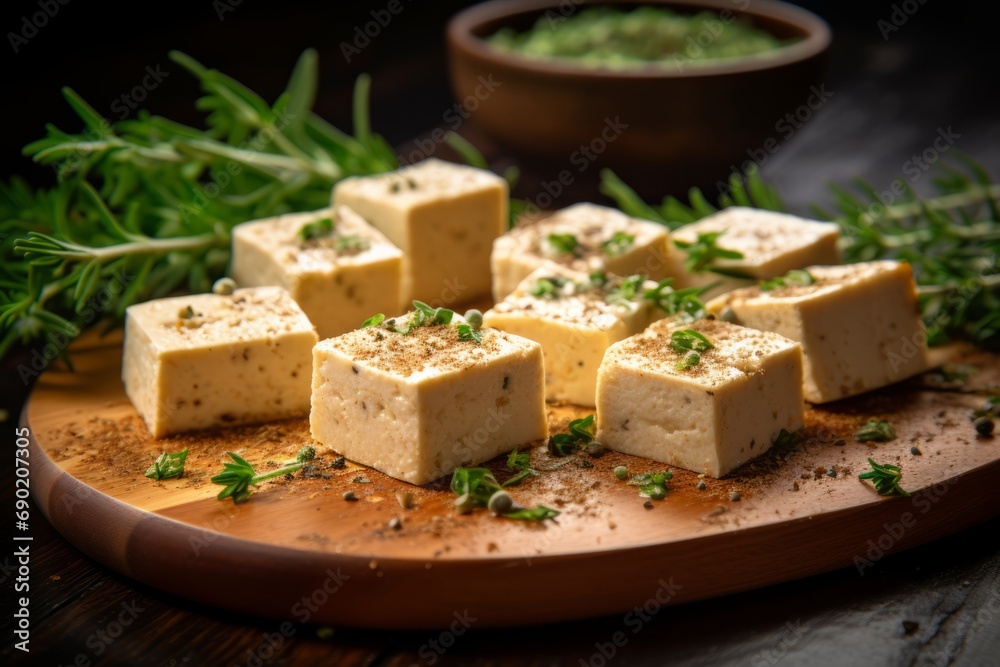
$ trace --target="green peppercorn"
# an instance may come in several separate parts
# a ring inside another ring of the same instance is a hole
[[[215,295],[232,295],[238,285],[232,278],[224,277],[216,281],[213,285],[212,290]]]
[[[628,471],[626,467],[622,465],[615,467],[613,472],[617,479],[621,480],[625,480],[628,476]]]
[[[470,309],[465,313],[464,318],[471,328],[478,331],[483,325],[483,313],[477,309]]]
[[[489,511],[495,514],[504,514],[512,511],[514,504],[513,499],[507,491],[501,490],[494,493],[490,498],[488,502],[488,507]]]

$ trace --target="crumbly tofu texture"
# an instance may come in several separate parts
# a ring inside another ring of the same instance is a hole
[[[683,265],[687,255],[683,250],[671,256],[668,268],[669,275],[676,276],[678,287],[701,286],[716,282],[720,283],[701,295],[706,300],[734,289],[751,285],[755,282],[780,276],[793,269],[800,269],[810,265],[828,265],[839,264],[841,260],[838,248],[839,228],[836,224],[810,220],[790,215],[743,207],[730,207],[694,223],[683,226],[673,232],[672,240],[688,243],[695,243],[699,234],[722,232],[715,243],[718,247],[743,253],[743,259],[719,259],[712,263],[720,268],[748,275],[751,279],[725,276],[709,271],[688,274]]]
[[[235,290],[233,295],[204,294],[156,300],[130,306],[126,312],[122,376],[126,393],[154,437],[196,429],[267,421],[304,416],[309,410],[311,351],[318,338],[311,323],[286,290],[274,287]],[[189,307],[195,315],[185,318],[179,315]]]
[[[387,238],[345,205],[308,213],[292,214],[237,225],[233,231],[232,277],[243,287],[274,285],[286,288],[315,326],[321,338],[336,336],[356,328],[370,315],[377,312],[396,313],[399,306],[402,254]],[[300,234],[304,226],[329,217],[334,226],[331,234],[306,241]],[[354,249],[336,249],[347,239],[356,241]]]
[[[490,294],[489,258],[493,241],[507,228],[509,187],[504,179],[488,171],[432,159],[385,174],[344,179],[333,190],[333,205],[348,205],[378,229],[404,252],[400,305],[402,311],[415,299],[437,306],[472,300]]]
[[[802,361],[800,345],[780,336],[713,320],[683,323],[670,319],[653,323],[647,331],[610,346],[599,371],[597,391],[597,439],[608,448],[716,477],[722,476],[768,450],[781,429],[796,430],[803,424]],[[701,354],[701,363],[685,371],[675,367],[681,355],[670,348],[671,333],[678,329],[693,329],[705,335],[716,347]]]
[[[707,311],[718,316],[728,308],[732,309],[733,321],[754,328],[777,333],[802,344],[805,364],[805,397],[811,403],[825,403],[879,388],[927,370],[926,336],[921,317],[915,283],[909,264],[887,260],[840,266],[807,267],[816,283],[806,286],[791,286],[768,291],[755,287],[740,289],[708,302]]]
[[[315,348],[310,422],[314,441],[352,460],[377,469],[393,477],[414,484],[425,484],[450,473],[455,467],[477,465],[513,448],[548,437],[544,392],[542,349],[537,343],[493,329],[481,328],[482,344],[458,339],[457,326],[423,326],[404,336],[381,327],[366,328],[321,342]]]
[[[607,293],[623,280],[611,276],[604,288],[590,286],[588,275],[555,265],[535,270],[507,297],[484,314],[484,324],[539,342],[544,352],[546,396],[548,400],[560,400],[583,406],[594,407],[598,368],[608,347],[615,342],[644,330],[653,320],[663,316],[663,312],[641,297],[643,290],[654,287],[655,283],[648,281],[640,287],[637,297],[627,301],[607,301]],[[532,296],[532,289],[540,279],[547,279],[558,276],[568,282],[554,295],[548,297]]]
[[[670,259],[678,254],[669,241],[669,233],[663,225],[630,217],[614,209],[587,203],[582,203],[565,208],[544,219],[522,224],[494,242],[491,260],[494,300],[498,302],[516,289],[519,283],[536,269],[555,264],[583,273],[608,272],[623,276],[638,274],[657,281],[670,276],[667,267],[676,265],[678,261]],[[572,234],[579,244],[574,254],[559,253],[547,240],[550,234]],[[608,255],[600,245],[612,238],[617,232],[635,237],[633,242],[619,254]]]

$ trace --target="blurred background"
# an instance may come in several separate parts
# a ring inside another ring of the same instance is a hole
[[[144,5],[140,14],[134,4],[19,0],[5,3],[3,80],[5,132],[0,133],[0,178],[21,174],[37,185],[48,184],[53,174],[20,155],[21,146],[43,135],[45,121],[74,132],[81,127],[60,94],[60,86],[71,86],[110,120],[134,113],[131,102],[121,98],[144,80],[156,82],[140,104],[151,111],[190,124],[200,125],[200,113],[192,106],[199,93],[193,79],[167,59],[167,51],[177,48],[241,81],[271,101],[281,92],[299,53],[309,46],[320,50],[321,87],[316,111],[339,127],[349,131],[352,83],[361,71],[373,75],[372,106],[373,127],[397,148],[440,125],[453,102],[448,85],[444,30],[448,17],[472,3],[460,0],[400,1],[404,11],[347,62],[340,44],[354,41],[356,27],[372,20],[370,12],[384,9],[388,0],[317,5],[240,0],[188,1]],[[834,30],[827,89],[834,94],[822,110],[761,164],[763,174],[794,208],[829,200],[827,182],[847,183],[856,176],[882,186],[898,176],[907,160],[931,145],[941,128],[959,135],[954,145],[1000,174],[1000,111],[997,107],[996,11],[989,2],[918,0],[886,2],[807,1],[796,3],[826,18]],[[39,1],[59,9],[26,43],[24,18],[39,11]],[[531,198],[540,183],[531,176],[531,164],[520,165],[525,172],[518,195]]]

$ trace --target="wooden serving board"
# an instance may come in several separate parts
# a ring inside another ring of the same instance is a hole
[[[416,488],[361,466],[329,467],[334,455],[322,452],[312,471],[263,483],[245,505],[217,501],[209,477],[220,471],[227,451],[239,452],[260,470],[274,469],[308,441],[308,420],[302,419],[152,440],[124,394],[120,380],[120,340],[83,339],[74,351],[75,373],[54,369],[42,375],[21,419],[31,430],[31,481],[34,498],[54,526],[72,543],[103,564],[153,587],[208,605],[296,621],[378,628],[440,628],[464,618],[481,627],[568,620],[713,597],[850,566],[864,574],[885,555],[961,530],[1000,513],[1000,439],[977,437],[967,415],[983,402],[981,390],[1000,386],[1000,357],[966,350],[962,358],[982,369],[960,388],[937,387],[928,376],[863,397],[807,412],[807,441],[791,454],[771,453],[698,491],[696,474],[676,469],[667,498],[646,508],[636,488],[616,480],[611,469],[620,464],[635,472],[662,470],[663,465],[611,452],[597,459],[584,455],[555,460],[540,442],[532,450],[532,464],[544,472],[511,491],[522,505],[541,503],[562,511],[557,521],[536,525],[491,517],[486,511],[457,516],[446,482]],[[911,498],[882,498],[857,477],[869,458],[901,465]],[[143,474],[159,452],[190,448],[184,477],[155,483]],[[860,444],[852,433],[870,417],[891,420],[899,437],[885,444]],[[570,406],[549,406],[554,432],[588,411]],[[415,507],[403,510],[394,496],[397,490],[413,492]],[[501,481],[510,475],[501,457],[489,464]],[[343,501],[344,490],[356,491],[359,502]],[[394,516],[403,520],[400,531],[386,526]]]

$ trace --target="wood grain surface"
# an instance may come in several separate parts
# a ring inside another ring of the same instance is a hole
[[[794,453],[772,452],[699,492],[697,475],[677,469],[667,498],[647,509],[636,488],[617,481],[611,471],[618,464],[638,473],[663,468],[651,462],[610,452],[601,457],[553,458],[536,442],[531,463],[543,473],[513,490],[521,504],[543,503],[562,512],[557,521],[536,525],[494,518],[484,511],[458,516],[445,482],[416,488],[361,466],[330,467],[335,453],[322,451],[313,469],[261,485],[247,504],[220,503],[208,478],[220,470],[226,451],[237,451],[262,471],[277,467],[309,439],[306,419],[182,435],[153,441],[123,393],[119,377],[120,342],[87,339],[75,351],[76,373],[51,370],[40,379],[23,416],[33,435],[33,481],[36,500],[56,528],[82,551],[119,572],[169,593],[215,606],[277,618],[297,618],[304,599],[313,601],[312,622],[378,628],[441,628],[453,623],[456,610],[469,609],[481,627],[559,621],[622,612],[653,598],[670,604],[714,597],[853,565],[863,568],[881,550],[901,550],[951,533],[998,515],[1000,490],[992,481],[1000,470],[1000,451],[994,438],[977,438],[967,415],[983,401],[974,390],[998,385],[998,366],[993,355],[966,352],[967,360],[984,369],[958,391],[936,382],[932,375],[867,396],[808,411],[805,443]],[[869,457],[901,465],[912,498],[881,498],[857,478]],[[157,454],[191,448],[184,477],[155,483],[142,475]],[[870,417],[891,420],[899,437],[884,444],[857,444],[852,433]],[[550,424],[555,431],[586,411],[570,406],[549,406]],[[413,492],[415,507],[405,510],[396,502],[395,491]],[[263,598],[245,581],[268,582],[271,593]],[[502,481],[507,476],[502,457],[488,464]],[[341,495],[353,489],[361,501],[345,502]],[[394,516],[403,520],[400,531],[387,527]]]

